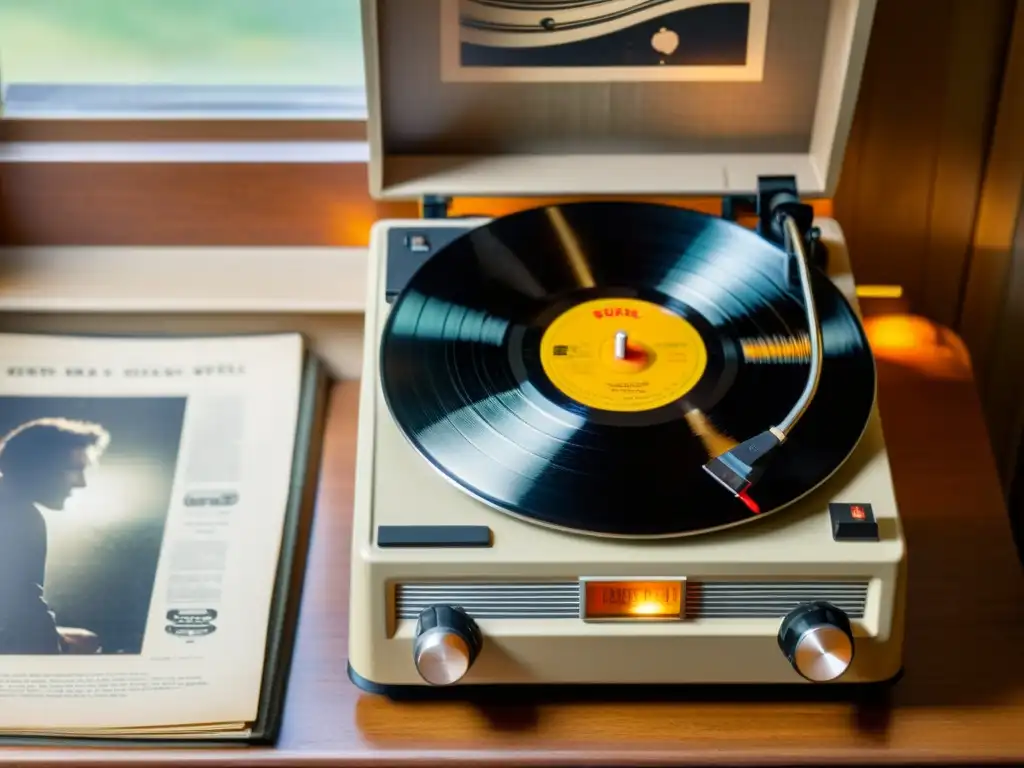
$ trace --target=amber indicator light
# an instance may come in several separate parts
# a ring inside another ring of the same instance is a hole
[[[683,617],[685,604],[685,582],[677,580],[665,581],[584,581],[584,619],[617,619],[640,620],[644,619],[677,620]]]

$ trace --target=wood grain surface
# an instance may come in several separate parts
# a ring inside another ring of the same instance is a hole
[[[964,367],[923,365],[920,353],[909,365],[880,360],[880,401],[908,542],[910,580],[905,678],[885,697],[861,701],[800,699],[760,700],[721,697],[649,701],[559,701],[551,697],[480,704],[453,702],[394,702],[359,692],[346,677],[347,598],[350,528],[358,384],[343,381],[333,391],[324,467],[284,727],[277,748],[147,750],[20,748],[0,749],[0,765],[77,763],[158,764],[196,763],[299,765],[493,764],[608,765],[965,763],[1024,760],[1024,578],[1010,535],[973,384]]]

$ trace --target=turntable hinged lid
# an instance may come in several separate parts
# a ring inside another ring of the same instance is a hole
[[[876,0],[464,0],[362,0],[368,100],[371,193],[375,198],[414,199],[429,195],[469,196],[648,195],[755,194],[758,176],[794,176],[803,195],[829,197],[835,191],[854,111]]]

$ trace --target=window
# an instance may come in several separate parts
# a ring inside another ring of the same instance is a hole
[[[0,73],[7,117],[229,117],[264,118],[297,117],[361,119],[365,113],[360,7],[359,0],[0,0]]]
[[[370,224],[382,210],[370,199],[365,167],[367,156],[361,0],[0,0],[0,234],[0,246],[329,245],[364,246]]]

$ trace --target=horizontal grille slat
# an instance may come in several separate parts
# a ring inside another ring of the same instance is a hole
[[[459,606],[478,619],[516,619],[579,618],[580,605],[579,585],[576,581],[539,583],[463,582],[437,583],[400,583],[395,588],[396,616],[400,619],[415,619],[427,606],[440,603]],[[862,618],[866,606],[868,581],[708,581],[688,580],[686,590],[686,617],[690,619],[767,618],[782,617],[801,602],[823,600],[830,602],[854,618]]]

